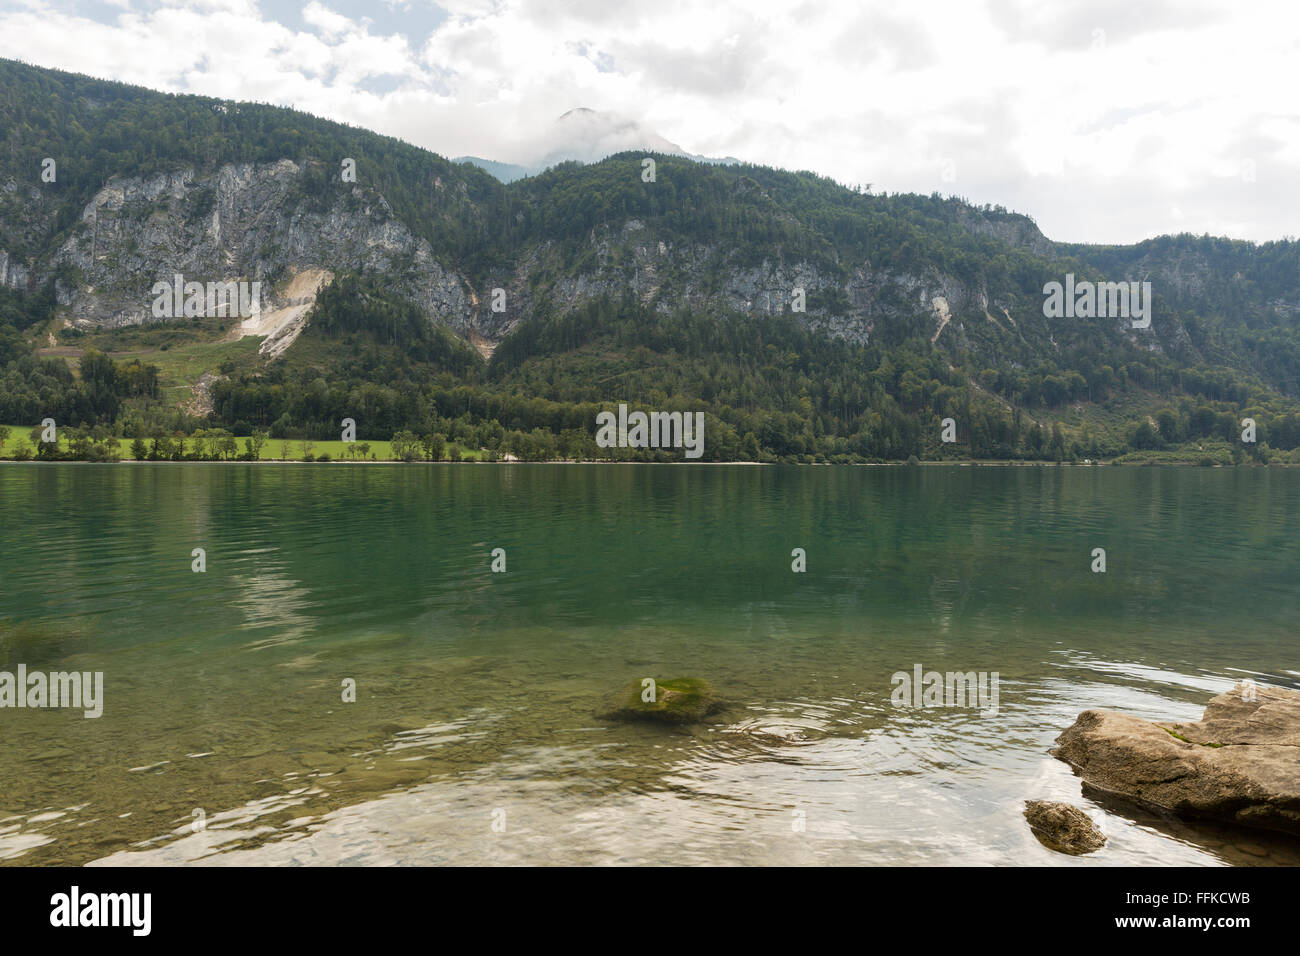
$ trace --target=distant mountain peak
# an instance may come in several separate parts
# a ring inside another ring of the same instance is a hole
[[[504,182],[534,175],[562,162],[574,160],[584,163],[594,163],[614,154],[634,149],[680,156],[710,163],[730,163],[738,161],[732,158],[719,159],[692,154],[647,126],[637,118],[613,112],[578,106],[565,112],[524,151],[529,158],[518,164],[504,163],[473,156],[457,157],[455,161],[473,163]]]

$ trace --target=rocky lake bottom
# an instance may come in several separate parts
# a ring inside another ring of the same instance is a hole
[[[1197,721],[1209,699],[1248,678],[1263,687],[1300,688],[1293,650],[1300,554],[1300,472],[1269,469],[830,468],[711,466],[384,466],[348,468],[33,465],[0,467],[0,670],[103,673],[102,716],[65,708],[0,708],[0,864],[780,864],[1297,865],[1300,839],[1267,831],[1175,820],[1081,795],[1079,777],[1047,752],[1083,709],[1106,708],[1156,721]],[[688,724],[605,720],[608,696],[631,683],[702,677],[717,691],[720,709]],[[1026,800],[1061,800],[1084,809],[1107,837],[1105,847],[1081,857],[1051,852],[1036,840],[1022,816]],[[997,708],[893,700],[897,675],[924,671],[997,674]],[[1092,571],[1095,548],[1106,550],[1106,571]],[[192,571],[193,549],[204,549],[205,570]],[[506,570],[492,571],[494,549],[503,549]]]

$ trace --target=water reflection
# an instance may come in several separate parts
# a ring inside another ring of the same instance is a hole
[[[1067,766],[1046,755],[1055,737],[1085,707],[1107,707],[1154,719],[1195,720],[1209,697],[1242,679],[1293,687],[1300,473],[1022,469],[804,469],[607,467],[115,468],[0,467],[0,663],[106,672],[106,716],[89,722],[60,711],[0,712],[0,860],[10,863],[400,863],[1297,864],[1294,840],[1172,822],[1086,797]],[[594,716],[610,689],[647,675],[708,677],[728,703],[714,721],[684,729],[605,723]],[[890,706],[891,674],[921,665],[928,669],[1000,672],[999,713]],[[1078,860],[1045,851],[1020,819],[1025,799],[1066,799],[1096,816],[1111,839],[1102,852]],[[1088,572],[1090,549],[1106,545],[1111,573]],[[190,572],[190,550],[208,548],[208,572]],[[808,549],[808,574],[790,572],[794,546]],[[489,552],[505,547],[510,571],[493,575]],[[342,681],[355,681],[356,703],[343,701]]]

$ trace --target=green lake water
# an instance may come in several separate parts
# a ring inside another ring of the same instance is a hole
[[[1300,471],[1280,469],[535,465],[18,465],[0,466],[0,670],[103,672],[103,716],[64,709],[0,709],[0,864],[738,863],[783,864],[1298,864],[1300,844],[1284,837],[1173,822],[1082,798],[1077,777],[1046,751],[1083,708],[1107,707],[1154,719],[1195,720],[1208,699],[1242,679],[1300,688]],[[608,693],[635,680],[706,677],[728,703],[723,713],[686,729],[614,723],[596,717]],[[927,670],[999,673],[999,709],[893,707],[891,674]],[[1073,801],[1101,820],[1109,844],[1085,859],[1056,855],[1038,845],[1020,816],[1025,799]],[[792,573],[792,548],[806,549],[807,572]],[[1093,548],[1106,549],[1106,573],[1091,572]],[[506,572],[491,572],[494,548],[505,549]],[[193,548],[206,551],[206,571],[191,571]],[[356,702],[343,702],[343,681],[356,681]]]

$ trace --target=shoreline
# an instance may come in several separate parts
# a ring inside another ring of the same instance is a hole
[[[827,467],[835,468],[874,467],[979,467],[1136,468],[1166,467],[1220,469],[1229,468],[1300,468],[1300,463],[1285,462],[1226,464],[1203,465],[1192,461],[1128,462],[1104,461],[1076,462],[976,459],[908,462],[902,461],[842,463],[822,462],[692,461],[651,462],[647,461],[553,460],[527,461],[487,461],[471,460],[455,462],[422,460],[407,462],[395,459],[367,461],[303,461],[291,459],[231,460],[186,460],[182,461],[125,459],[116,461],[8,459],[0,459],[0,465],[128,465],[317,465],[321,466],[428,465],[481,466],[506,465],[610,465],[689,466]]]

